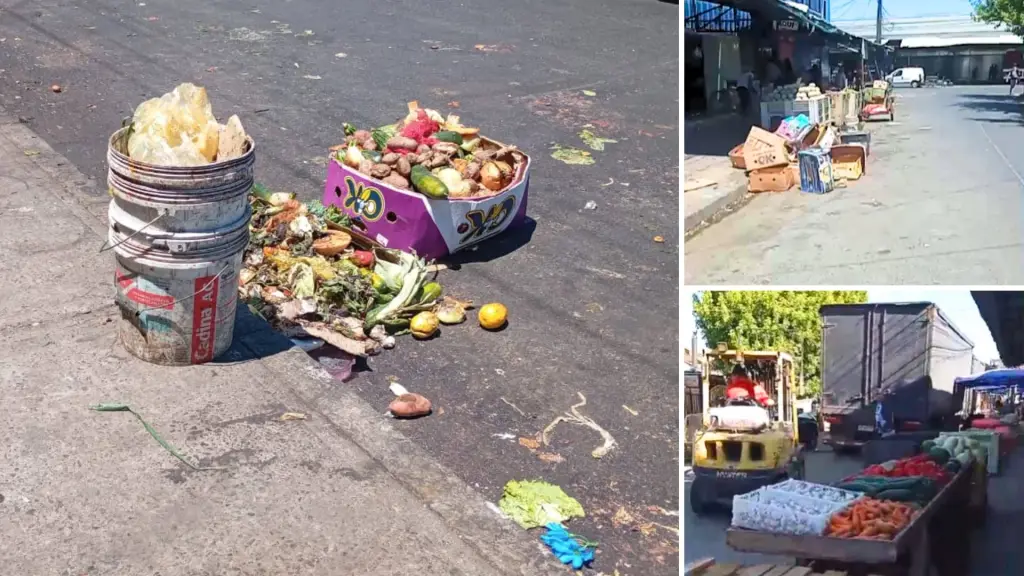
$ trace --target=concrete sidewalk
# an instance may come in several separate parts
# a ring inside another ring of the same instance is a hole
[[[748,198],[746,176],[744,171],[733,168],[727,154],[731,149],[745,140],[754,120],[737,114],[685,121],[684,198],[685,211],[684,234],[688,236],[703,228],[707,223],[715,221],[731,209],[740,205]]]
[[[97,575],[362,574],[540,575],[565,573],[535,538],[490,510],[480,496],[394,430],[380,408],[370,407],[265,324],[240,311],[232,350],[218,362],[198,367],[170,368],[146,364],[125,353],[117,343],[111,253],[97,254],[106,232],[106,200],[82,194],[86,179],[22,124],[0,112],[0,278],[0,345],[4,349],[0,380],[8,408],[0,435],[4,465],[0,474],[0,550],[5,573]],[[193,471],[167,454],[129,413],[93,413],[88,406],[106,401],[130,404],[186,456],[215,471]],[[307,413],[309,420],[280,422],[283,412]]]

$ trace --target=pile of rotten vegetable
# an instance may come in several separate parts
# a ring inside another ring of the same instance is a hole
[[[445,118],[435,110],[420,108],[417,102],[410,102],[408,115],[399,122],[370,130],[360,129],[345,123],[346,143],[331,149],[338,161],[368,177],[402,190],[413,190],[433,199],[462,199],[487,197],[502,192],[514,182],[525,157],[512,146],[500,146],[480,136],[479,129],[463,126],[458,116],[450,114]]]
[[[433,278],[426,262],[411,254],[381,248],[349,227],[350,221],[335,207],[325,207],[320,202],[300,203],[291,194],[272,193],[257,184],[251,197],[253,212],[249,242],[239,282],[240,297],[253,311],[287,336],[317,338],[349,354],[364,357],[394,346],[394,337],[407,332],[424,339],[436,334],[439,323],[454,324],[463,321],[471,303],[442,296],[442,288]]]

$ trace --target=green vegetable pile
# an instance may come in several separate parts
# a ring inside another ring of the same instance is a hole
[[[250,200],[253,210],[249,244],[245,256],[245,267],[240,274],[240,296],[254,313],[271,322],[279,330],[291,337],[315,337],[355,356],[368,356],[394,345],[394,337],[408,332],[411,318],[419,312],[434,310],[442,303],[442,286],[434,281],[425,261],[411,254],[375,247],[352,230],[351,221],[334,206],[326,207],[319,202],[299,203],[291,194],[273,193],[261,186],[255,186]]]
[[[921,476],[911,477],[861,476],[850,481],[838,484],[837,488],[863,493],[868,496],[881,500],[886,500],[902,502],[913,502],[924,504],[934,498],[938,491],[938,485],[933,479]]]
[[[562,523],[572,518],[585,516],[584,509],[578,501],[568,495],[558,486],[542,481],[521,481],[512,480],[505,485],[504,492],[498,506],[501,510],[525,529],[537,528],[552,523]]]

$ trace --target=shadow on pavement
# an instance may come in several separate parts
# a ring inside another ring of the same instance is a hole
[[[963,94],[958,106],[963,109],[990,115],[987,117],[983,116],[972,118],[972,120],[994,123],[1024,123],[1024,119],[1021,115],[1024,105],[1021,96],[1005,94]]]
[[[522,224],[476,246],[449,256],[444,259],[444,263],[455,269],[465,264],[488,262],[499,259],[516,251],[530,242],[537,226],[537,221],[528,216]]]
[[[266,358],[289,350],[295,346],[292,340],[273,330],[266,321],[252,313],[244,302],[239,302],[236,311],[234,334],[235,343],[241,343],[245,338],[245,346],[248,350],[248,356],[245,360]],[[215,359],[211,364],[232,364],[239,361],[238,357],[232,354],[229,352]]]
[[[756,122],[750,117],[734,114],[702,118],[686,119],[684,123],[685,134],[684,151],[686,156],[696,155],[707,156],[727,156],[732,148],[745,141],[750,129]]]

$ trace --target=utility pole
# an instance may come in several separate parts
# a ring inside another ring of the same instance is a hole
[[[882,32],[883,10],[883,0],[877,0],[876,24],[876,28],[875,39],[876,44],[882,44]]]
[[[801,396],[806,393],[805,371],[806,347],[806,340],[804,339],[801,343],[801,351],[800,374],[799,391]]]

